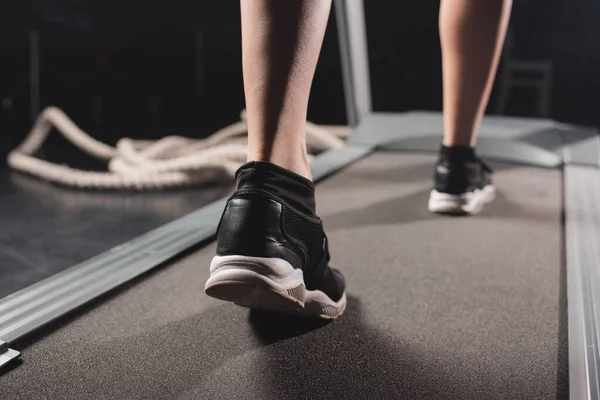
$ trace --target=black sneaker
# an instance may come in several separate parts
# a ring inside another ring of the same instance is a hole
[[[233,302],[239,306],[331,319],[337,318],[344,312],[346,305],[345,282],[340,272],[329,267],[329,257],[328,245],[321,221],[314,212],[314,186],[312,182],[287,170],[266,162],[251,162],[241,167],[236,173],[237,185],[235,193],[229,198],[220,222],[217,235],[217,253],[210,266],[210,276],[205,286],[206,294],[215,298]]]
[[[435,186],[430,195],[428,206],[430,212],[450,214],[476,214],[482,210],[483,206],[495,200],[496,191],[491,178],[493,171],[483,161],[476,157],[473,150],[443,148],[435,169],[434,180]]]

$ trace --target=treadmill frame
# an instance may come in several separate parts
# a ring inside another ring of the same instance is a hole
[[[564,172],[565,234],[567,281],[570,393],[574,399],[600,399],[600,207],[600,136],[595,129],[540,119],[487,116],[482,123],[477,153],[484,158],[548,168],[562,168]],[[214,238],[224,204],[224,198],[198,210],[0,300],[0,367],[19,357],[17,352],[7,347],[11,343],[161,264],[185,250]],[[438,112],[379,113],[372,110],[366,28],[363,0],[334,0],[337,21],[348,124],[354,129],[346,148],[323,153],[310,164],[316,182],[376,150],[438,152],[442,134],[442,115]]]

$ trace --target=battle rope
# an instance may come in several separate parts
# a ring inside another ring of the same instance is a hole
[[[8,163],[11,168],[57,184],[80,188],[145,190],[188,186],[218,180],[231,179],[238,167],[246,161],[247,153],[247,145],[239,141],[247,134],[245,112],[242,112],[241,121],[226,127],[204,139],[192,139],[179,136],[169,136],[156,141],[135,140],[127,138],[120,139],[115,148],[95,139],[82,130],[59,109],[55,107],[50,107],[43,110],[23,143],[9,154]],[[47,138],[53,127],[79,149],[96,158],[108,162],[108,172],[98,172],[81,170],[64,165],[59,165],[40,159],[35,155]],[[341,127],[329,129],[307,122],[306,129],[308,151],[312,154],[327,150],[342,148],[349,131]]]

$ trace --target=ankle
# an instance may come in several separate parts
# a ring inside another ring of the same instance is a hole
[[[282,154],[278,153],[267,154],[263,152],[258,152],[249,152],[247,162],[254,162],[252,161],[270,163],[301,176],[306,179],[312,181],[312,177],[309,165],[306,151],[302,152],[297,152],[297,154],[292,154],[289,152]]]
[[[252,188],[265,190],[277,196],[296,209],[308,215],[315,215],[316,211],[315,200],[315,188],[312,181],[290,170],[273,163],[258,161],[254,161],[246,164],[241,167],[236,174],[237,182],[237,189],[248,189]]]
[[[445,131],[443,137],[442,144],[447,147],[475,147],[476,137],[475,133],[465,134],[461,134],[463,135],[456,134],[454,130]],[[463,133],[468,133],[472,130],[467,130]]]
[[[453,163],[454,162],[471,162],[477,159],[475,152],[475,148],[470,146],[450,146],[442,145],[440,149],[440,157],[445,161]]]

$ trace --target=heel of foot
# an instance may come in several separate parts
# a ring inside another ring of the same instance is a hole
[[[210,284],[205,289],[205,293],[209,296],[221,300],[231,302],[240,306],[255,309],[259,309],[277,311],[295,311],[304,308],[304,303],[300,298],[304,297],[305,290],[304,285],[285,291],[279,291],[267,286],[255,283],[235,281],[221,281],[221,282]]]
[[[439,192],[433,189],[429,196],[428,207],[429,211],[434,213],[463,214],[467,213],[467,207],[469,204],[469,194],[457,195]]]
[[[304,307],[306,292],[302,271],[294,268],[284,260],[242,256],[215,256],[211,264],[211,275],[205,286],[205,293],[210,296],[221,300],[233,302],[238,305],[251,308],[278,311],[294,311]]]
[[[333,300],[320,291],[309,291],[307,294],[305,307],[300,313],[306,316],[323,318],[324,319],[336,319],[344,313],[347,305],[347,297],[345,292],[337,302]]]
[[[471,192],[455,195],[432,190],[428,203],[428,208],[430,212],[444,214],[456,214],[461,215],[468,214],[473,215],[478,213],[482,210],[484,205],[491,203],[495,199],[496,191],[494,185],[489,185]]]

